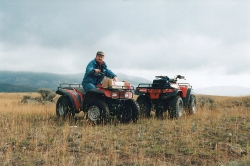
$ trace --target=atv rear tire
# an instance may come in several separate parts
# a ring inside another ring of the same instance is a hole
[[[177,119],[181,117],[182,117],[183,113],[183,101],[181,97],[180,96],[176,96],[169,99],[169,115],[171,119]]]
[[[150,116],[151,108],[151,104],[150,100],[147,96],[143,95],[141,95],[136,99],[138,100],[136,100],[139,105],[140,109],[139,115],[140,113],[140,117],[145,118],[149,118]]]
[[[126,100],[125,103],[125,108],[122,112],[121,119],[121,123],[128,123],[132,120],[135,124],[137,122],[139,114],[140,109],[138,104],[135,100],[131,99],[132,100]]]
[[[66,116],[68,115],[74,117],[73,107],[71,102],[69,98],[66,96],[60,96],[58,100],[57,99],[56,108],[56,114],[58,118],[62,118],[61,117],[65,120]]]
[[[157,108],[155,112],[156,118],[161,118],[159,119],[163,118],[163,113],[162,109],[158,108]]]
[[[162,109],[158,108],[157,108],[155,112],[155,117],[158,119],[164,120],[165,119],[168,117],[168,113],[167,110]]]
[[[105,125],[107,123],[109,116],[109,109],[107,105],[103,100],[97,99],[96,100],[92,100],[88,105],[87,110],[87,117],[90,122],[94,125],[97,124],[97,125],[101,124]]]
[[[190,97],[188,105],[188,113],[191,115],[196,113],[196,97],[195,96],[191,94]]]

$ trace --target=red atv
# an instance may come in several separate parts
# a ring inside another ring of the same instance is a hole
[[[177,83],[177,79],[185,79],[185,77],[180,75],[176,75],[173,80],[166,76],[156,76],[156,78],[152,84],[147,84],[143,83],[139,84],[135,91],[135,94],[138,95],[137,101],[140,107],[140,113],[142,117],[150,117],[151,110],[155,111],[156,117],[163,118],[163,114],[167,113],[168,116],[172,119],[182,117],[184,108],[186,108],[188,114],[196,114],[196,99],[192,92],[192,86],[188,83]]]
[[[97,86],[97,88],[85,92],[81,85],[82,84],[68,84],[64,83],[59,86],[56,92],[57,94],[61,95],[58,100],[56,106],[56,116],[65,118],[67,115],[74,116],[81,111],[85,112],[88,120],[95,124],[106,124],[110,116],[114,116],[122,123],[127,123],[131,121],[135,122],[138,120],[139,110],[139,106],[137,102],[133,98],[133,92],[134,88],[132,86],[126,87],[123,86],[118,88],[103,88],[101,84]]]

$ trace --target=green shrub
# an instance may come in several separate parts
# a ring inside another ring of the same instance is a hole
[[[215,100],[209,97],[202,96],[198,98],[197,102],[200,107],[203,108],[207,107],[208,108],[211,110],[213,110],[217,107],[217,103],[214,101]]]
[[[49,89],[39,89],[38,92],[39,95],[40,93],[40,96],[32,98],[31,96],[25,95],[24,95],[22,100],[20,101],[23,103],[28,103],[29,101],[32,102],[36,102],[40,103],[47,102],[53,102],[53,100],[56,95],[56,93]]]
[[[49,89],[39,89],[38,92],[42,97],[42,100],[45,101],[53,101],[53,99],[56,95],[56,93]]]

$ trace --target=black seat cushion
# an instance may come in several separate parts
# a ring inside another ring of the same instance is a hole
[[[164,79],[156,79],[158,80],[153,80],[152,88],[153,87],[165,87],[169,86],[168,80]]]

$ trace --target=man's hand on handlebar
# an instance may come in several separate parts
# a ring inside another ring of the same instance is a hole
[[[99,73],[102,71],[99,69],[93,69],[94,73],[100,74]]]
[[[99,75],[104,75],[103,71],[102,73],[100,69],[93,69],[94,73],[95,73]],[[114,82],[117,82],[118,80],[119,79],[115,76],[113,79]]]

